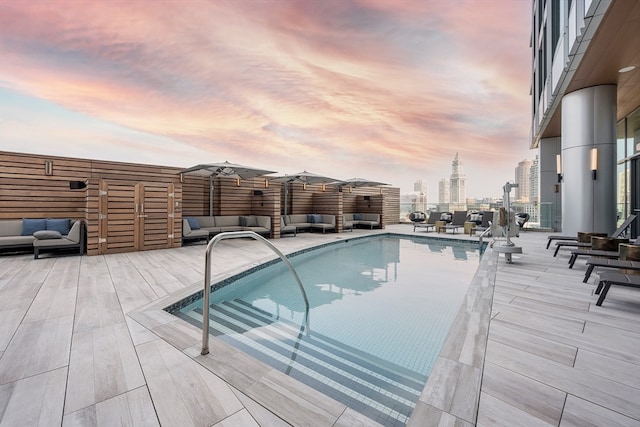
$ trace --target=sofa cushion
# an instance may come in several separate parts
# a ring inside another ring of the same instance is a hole
[[[318,214],[309,214],[308,217],[307,222],[313,224],[319,224],[323,222],[322,215]]]
[[[357,213],[353,214],[353,219],[354,221],[358,221],[363,219],[361,214]]]
[[[215,219],[215,226],[224,228],[227,227],[239,227],[239,216],[216,216]]]
[[[71,227],[71,222],[68,218],[66,219],[46,219],[45,222],[46,226],[46,230],[50,230],[57,231],[62,235],[67,235]]]
[[[7,236],[21,236],[23,227],[23,220],[19,219],[20,220],[0,220],[0,237]]]
[[[62,234],[59,231],[55,230],[40,230],[33,233],[34,237],[39,240],[60,239],[62,238]]]
[[[67,240],[68,239],[79,244],[81,240],[82,226],[82,220],[77,220],[79,221],[75,221],[71,227],[67,236]]]
[[[193,217],[186,217],[186,219],[191,230],[196,230],[200,229],[200,226],[197,218]]]
[[[239,219],[239,225],[243,227],[258,227],[258,223],[257,218],[254,214],[250,216],[240,216]]]
[[[35,239],[32,235],[27,236],[16,235],[12,236],[0,236],[0,246],[4,247],[13,246],[27,246],[32,245]]]
[[[25,236],[33,235],[37,231],[42,230],[46,230],[46,223],[45,219],[30,219],[24,218],[22,226],[22,235]]]

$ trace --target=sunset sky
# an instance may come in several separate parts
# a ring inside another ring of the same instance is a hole
[[[467,196],[474,197],[501,195],[503,183],[514,178],[516,163],[537,153],[528,150],[530,121],[530,0],[186,0],[24,1],[0,0],[0,150],[184,167],[202,163],[228,161],[290,174],[304,170],[341,179],[360,177],[389,183],[410,192],[416,179],[429,182],[429,202],[437,202],[437,180],[450,177],[452,160],[458,151],[467,177]]]

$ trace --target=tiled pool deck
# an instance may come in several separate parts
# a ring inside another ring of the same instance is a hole
[[[204,245],[193,245],[178,249],[89,257],[56,257],[33,260],[31,255],[0,256],[0,426],[51,425],[278,426],[282,425],[347,426],[375,424],[354,411],[311,390],[223,344],[212,339],[210,356],[200,356],[200,332],[159,309],[167,302],[201,287],[204,268]],[[584,259],[571,270],[567,268],[568,252],[555,258],[545,247],[547,233],[524,232],[514,241],[524,249],[510,265],[491,251],[484,257],[450,336],[409,425],[554,426],[640,426],[640,290],[613,287],[602,307],[595,307],[593,280],[583,285]],[[220,278],[272,257],[268,248],[256,242],[239,240],[219,243],[213,269]],[[285,254],[318,243],[370,233],[358,230],[340,235],[307,233],[272,241]],[[384,231],[414,234],[410,225],[394,225]],[[460,234],[448,237],[475,239]]]

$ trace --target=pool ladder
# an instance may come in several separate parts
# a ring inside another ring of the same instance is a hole
[[[305,326],[308,334],[309,328],[309,302],[305,290],[297,273],[287,257],[270,242],[263,237],[252,231],[240,231],[236,232],[225,232],[215,235],[213,239],[208,243],[205,254],[205,272],[203,302],[203,318],[202,347],[201,354],[205,355],[209,353],[209,317],[210,305],[211,283],[211,254],[213,249],[218,242],[222,240],[240,238],[250,238],[262,242],[274,251],[282,261],[286,264],[293,275],[298,285],[303,297],[305,304]]]

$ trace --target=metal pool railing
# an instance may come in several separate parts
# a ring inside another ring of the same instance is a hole
[[[209,353],[209,318],[210,304],[211,282],[211,253],[216,244],[221,240],[239,238],[251,238],[264,243],[275,252],[278,256],[288,267],[292,273],[298,285],[303,297],[305,304],[305,323],[307,334],[309,330],[309,302],[305,290],[297,273],[287,257],[270,242],[263,237],[252,231],[240,231],[236,232],[225,232],[215,235],[208,244],[205,255],[205,271],[203,301],[203,321],[202,344],[201,354],[205,355]]]

